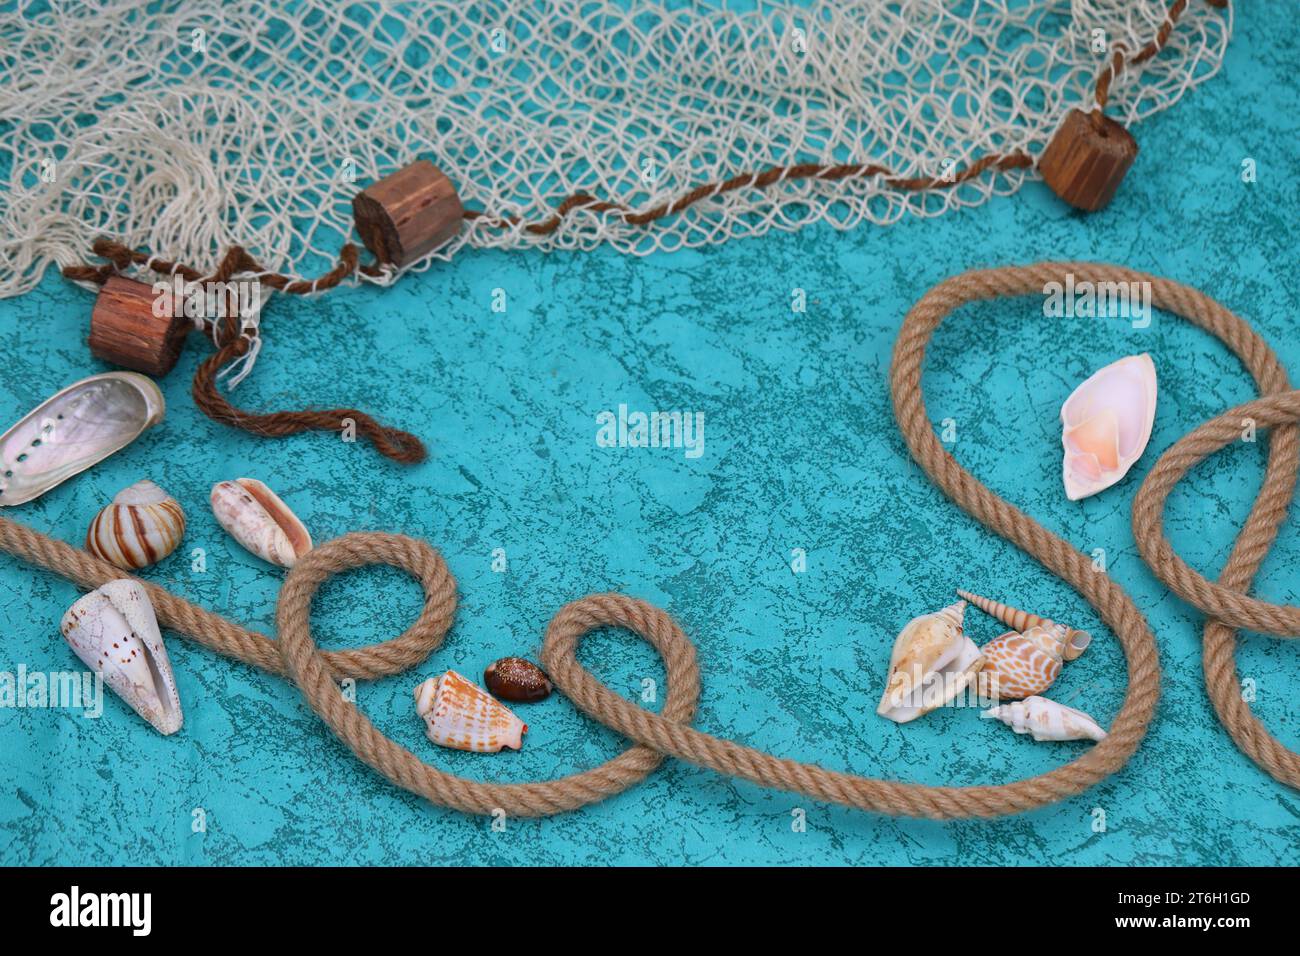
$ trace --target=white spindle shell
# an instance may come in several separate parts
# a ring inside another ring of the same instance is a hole
[[[1030,734],[1038,741],[1104,740],[1107,734],[1093,718],[1083,712],[1040,696],[1030,696],[1021,701],[996,706],[982,713],[981,717],[998,719],[1019,734]]]

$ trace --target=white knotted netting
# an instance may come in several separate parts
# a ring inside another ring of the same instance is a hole
[[[1115,43],[1137,51],[1167,16],[1165,0],[913,0],[709,6],[686,2],[383,2],[208,0],[19,3],[0,13],[0,289],[0,297],[30,290],[48,265],[85,261],[93,238],[102,235],[204,269],[230,244],[239,243],[274,270],[314,275],[352,234],[350,201],[357,189],[417,157],[428,157],[450,175],[467,206],[538,222],[562,199],[580,191],[643,208],[709,181],[795,162],[879,162],[900,175],[937,175],[991,152],[1040,151],[1068,108],[1090,105],[1094,77]],[[937,213],[1014,191],[1032,170],[985,175],[953,189],[914,193],[892,189],[879,179],[787,182],[718,196],[649,227],[629,226],[616,215],[577,211],[548,237],[471,222],[437,258],[470,246],[588,248],[603,242],[632,253],[700,245],[823,221],[841,227]],[[1117,81],[1107,111],[1126,125],[1169,105],[1219,68],[1231,30],[1231,12],[1192,0],[1164,51]]]

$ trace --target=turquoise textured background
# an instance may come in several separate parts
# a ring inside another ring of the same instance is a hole
[[[269,633],[281,572],[247,555],[218,529],[205,502],[213,481],[247,475],[267,480],[322,541],[351,530],[386,529],[427,538],[446,554],[463,598],[448,644],[415,672],[359,686],[359,704],[384,732],[441,767],[487,781],[539,780],[590,766],[620,751],[620,739],[575,712],[561,695],[517,710],[532,725],[522,752],[490,756],[444,752],[425,741],[410,688],[448,666],[474,678],[503,654],[536,654],[548,619],[567,600],[613,588],[663,605],[697,643],[704,678],[698,728],[825,767],[928,783],[995,783],[1049,770],[1085,745],[1035,743],[966,710],[945,710],[903,727],[874,716],[892,642],[901,625],[966,586],[1094,630],[1094,646],[1066,670],[1052,692],[1109,723],[1124,696],[1123,654],[1079,596],[950,505],[911,462],[893,424],[885,375],[904,311],[936,281],[967,268],[1062,257],[1118,262],[1197,285],[1255,324],[1293,370],[1300,369],[1296,240],[1300,33],[1289,5],[1243,5],[1223,73],[1134,130],[1142,153],[1113,205],[1092,217],[1069,212],[1039,183],[978,209],[845,234],[822,227],[671,255],[469,253],[384,290],[365,288],[269,306],[267,349],[235,400],[253,409],[353,403],[426,438],[432,459],[406,468],[325,434],[269,442],[211,423],[192,407],[188,379],[208,348],[195,338],[164,387],[167,421],[123,452],[11,515],[39,530],[79,543],[93,514],[118,488],[147,475],[176,495],[191,519],[184,547],[145,575],[228,617]],[[0,863],[419,864],[423,863],[1276,864],[1300,861],[1300,797],[1257,770],[1220,729],[1201,686],[1199,614],[1169,594],[1140,562],[1128,527],[1131,496],[1160,453],[1193,425],[1253,395],[1247,375],[1222,347],[1178,318],[1159,313],[1145,330],[1121,320],[1043,319],[1038,298],[966,308],[938,332],[926,369],[930,413],[956,422],[955,456],[985,483],[1082,549],[1105,548],[1110,572],[1148,615],[1160,643],[1164,693],[1148,739],[1125,770],[1079,798],[1006,820],[945,823],[881,818],[772,792],[670,760],[644,784],[597,806],[548,820],[509,820],[504,831],[400,792],[351,757],[311,713],[295,687],[167,635],[187,717],[181,733],[163,739],[111,695],[99,721],[61,710],[0,709]],[[1061,493],[1058,407],[1074,386],[1102,363],[1145,350],[1156,359],[1161,398],[1150,449],[1122,484],[1073,504]],[[34,294],[0,303],[0,419],[13,420],[60,386],[102,369],[83,345],[92,297],[51,273]],[[1192,566],[1217,574],[1260,482],[1264,444],[1232,447],[1201,467],[1170,501],[1168,531]],[[0,555],[0,669],[66,670],[77,664],[56,630],[75,586]],[[397,634],[417,612],[419,588],[393,569],[367,569],[336,578],[321,591],[312,618],[325,647],[357,646]],[[1257,714],[1291,747],[1300,746],[1297,643],[1244,635],[1239,668],[1258,685]],[[705,453],[596,447],[596,414],[618,407],[705,412]],[[626,634],[601,632],[583,645],[582,660],[614,689],[632,698],[663,670],[646,645]],[[1256,585],[1271,601],[1300,601],[1300,525],[1286,526]],[[967,629],[982,643],[1000,628],[973,611]],[[206,549],[208,572],[191,573],[188,551]],[[791,314],[793,288],[807,290],[808,313]],[[791,573],[791,548],[807,550],[807,572]],[[1240,181],[1244,158],[1257,162],[1258,182]],[[493,549],[506,549],[508,572],[492,572]],[[493,288],[509,296],[504,315],[490,309]],[[191,832],[195,807],[205,812],[207,832]],[[791,829],[796,809],[806,812],[806,833]]]

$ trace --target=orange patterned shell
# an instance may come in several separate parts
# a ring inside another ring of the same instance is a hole
[[[986,661],[980,675],[980,690],[987,696],[1000,699],[1016,699],[1040,694],[1050,686],[1059,674],[1062,666],[1061,658],[1050,653],[1030,637],[1013,631],[999,636],[981,649]]]
[[[440,746],[473,752],[499,752],[503,747],[519,750],[522,745],[522,735],[529,729],[513,713],[476,685],[450,669],[440,677],[429,679],[415,689],[417,712],[425,719],[428,738]]]

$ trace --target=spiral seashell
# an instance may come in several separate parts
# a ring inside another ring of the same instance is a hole
[[[72,649],[85,665],[100,675],[108,686],[163,735],[175,733],[182,726],[183,716],[175,679],[152,605],[143,585],[136,580],[123,578],[109,582],[75,602],[62,619],[61,632]]]
[[[981,717],[998,719],[1019,734],[1030,733],[1036,741],[1104,740],[1107,734],[1088,714],[1039,696],[1030,696],[1024,700],[1000,705],[982,713]]]
[[[979,677],[979,688],[982,696],[994,699],[1012,699],[1028,697],[1045,691],[1055,680],[1061,671],[1066,630],[1062,625],[1050,623],[1031,627],[1022,634],[1012,631],[999,636],[981,648],[986,663]]]
[[[960,601],[937,612],[918,617],[909,622],[898,636],[892,650],[887,685],[877,710],[877,714],[900,723],[909,722],[949,702],[969,686],[985,662],[979,650],[964,633],[962,624],[966,602]]]
[[[184,513],[178,502],[150,480],[141,480],[119,492],[91,523],[85,541],[85,550],[125,570],[137,570],[156,563],[174,551],[184,536],[186,524]]]
[[[242,477],[233,481],[223,481],[213,486],[210,498],[213,512],[219,524],[247,550],[269,562],[289,568],[313,547],[309,532],[283,501],[261,481]]]
[[[502,748],[521,749],[523,735],[529,728],[509,710],[484,691],[457,673],[449,670],[440,677],[430,678],[414,689],[417,713],[425,720],[427,737],[434,743],[447,748],[478,752],[499,752]]]
[[[1054,621],[989,599],[963,590],[959,589],[955,593],[981,610],[1005,624],[1013,630],[1023,633],[1035,625],[1051,626]],[[1062,653],[1064,661],[1077,660],[1093,639],[1087,631],[1066,627],[1065,647]]]

